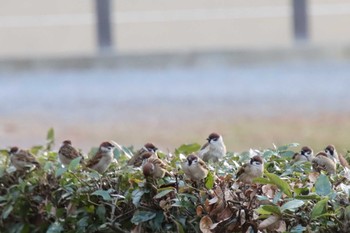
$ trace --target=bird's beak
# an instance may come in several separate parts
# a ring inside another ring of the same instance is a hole
[[[210,139],[209,138],[205,139],[209,142],[210,142]]]

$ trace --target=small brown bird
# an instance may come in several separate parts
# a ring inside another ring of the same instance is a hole
[[[327,154],[328,158],[332,159],[334,162],[339,163],[344,167],[349,168],[350,168],[350,167],[347,161],[341,153],[337,153],[337,152],[334,145],[328,145],[325,149],[325,153]]]
[[[260,177],[263,175],[264,165],[262,157],[260,155],[256,155],[251,158],[249,163],[244,164],[238,171],[236,176],[238,180],[244,183],[248,183],[248,184],[252,183],[254,178]]]
[[[73,160],[76,158],[81,157],[80,163],[81,162],[85,159],[84,158],[83,155],[75,148],[72,145],[71,141],[69,140],[65,140],[60,148],[58,152],[59,158],[59,159],[64,166],[68,166],[72,160]]]
[[[167,167],[167,165],[161,160],[157,158],[151,156],[155,155],[154,154],[150,152],[147,152],[143,153],[143,158],[145,162],[144,163],[142,169],[143,173],[145,177],[151,177],[155,179],[163,178],[166,174],[170,175],[169,174],[166,169]]]
[[[207,177],[208,173],[208,169],[205,162],[196,155],[194,154],[190,154],[187,158],[187,159],[182,165],[183,170],[187,177],[194,181],[199,181]]]
[[[311,161],[313,157],[313,151],[310,147],[306,146],[305,146],[301,149],[300,153],[295,153],[293,157],[293,159],[295,162],[300,161]]]
[[[128,161],[127,165],[131,166],[132,165],[136,167],[140,167],[142,165],[143,159],[143,154],[149,152],[153,153],[154,156],[152,157],[158,158],[156,154],[158,148],[153,145],[155,144],[150,143],[146,143],[141,149],[136,152],[132,158]]]
[[[28,169],[33,166],[35,166],[38,168],[40,168],[40,164],[39,163],[34,156],[30,152],[25,150],[21,150],[17,147],[12,147],[9,152],[10,156],[11,156],[10,159],[12,165],[18,170],[23,170]]]
[[[87,162],[86,166],[97,171],[97,172],[102,173],[106,171],[113,159],[114,155],[113,153],[115,146],[109,142],[102,142],[100,146],[98,152],[88,161]]]
[[[211,133],[207,139],[208,142],[203,145],[198,154],[201,159],[206,162],[210,160],[214,161],[212,162],[217,162],[218,160],[226,155],[226,147],[224,143],[223,138],[222,136],[216,133]]]
[[[326,171],[329,174],[334,174],[336,171],[336,164],[332,159],[328,158],[326,153],[324,152],[320,152],[316,154],[315,158],[313,158],[312,163],[313,168],[316,172],[320,172],[322,170]]]

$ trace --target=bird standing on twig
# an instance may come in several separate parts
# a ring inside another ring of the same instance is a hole
[[[28,169],[33,166],[40,168],[40,164],[39,163],[33,155],[28,151],[20,149],[17,147],[12,147],[9,152],[10,156],[11,156],[10,159],[12,165],[18,170],[23,170]]]
[[[207,166],[205,162],[196,155],[194,154],[190,154],[182,165],[183,170],[187,177],[194,181],[199,181],[207,177],[209,171]]]
[[[72,146],[72,142],[69,140],[65,140],[60,148],[58,152],[60,162],[65,166],[68,166],[72,160],[77,159],[75,158],[81,157],[80,163],[81,162],[85,159],[84,158],[83,155],[75,148]]]
[[[216,133],[211,133],[207,139],[208,142],[203,145],[198,154],[201,159],[206,162],[210,160],[214,161],[212,162],[216,162],[221,158],[223,158],[226,154],[226,147],[224,143],[223,138],[222,136]]]
[[[263,175],[264,165],[262,157],[260,155],[256,155],[251,158],[249,163],[247,163],[242,166],[241,166],[236,175],[238,181],[249,184],[252,183],[254,178],[260,177]]]
[[[112,161],[114,156],[113,152],[115,147],[112,143],[108,142],[102,142],[100,146],[97,153],[88,161],[87,162],[86,166],[92,169],[98,171],[96,172],[102,173],[106,171]]]

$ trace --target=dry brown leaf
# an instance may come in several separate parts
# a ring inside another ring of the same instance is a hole
[[[311,183],[315,183],[318,178],[320,174],[317,172],[310,172],[308,177]]]
[[[171,203],[170,205],[169,201],[165,200],[161,200],[159,203],[159,205],[163,210],[168,211],[171,207]]]
[[[263,194],[265,194],[267,197],[272,198],[274,197],[277,189],[276,186],[269,184],[264,185],[262,186],[262,190]]]
[[[224,210],[219,213],[218,213],[217,217],[217,221],[219,221],[220,222],[225,220],[231,217],[233,214],[229,206],[227,206]]]
[[[203,207],[199,205],[198,207],[197,205],[196,212],[197,216],[201,217],[203,213]]]
[[[207,213],[211,213],[210,212],[212,208],[212,206],[210,206],[209,201],[210,200],[206,199],[204,204],[204,208]]]
[[[278,222],[280,219],[280,217],[275,215],[272,215],[270,216],[266,219],[261,222],[258,227],[259,230],[261,230],[265,229],[269,227],[273,227],[274,225],[274,224],[278,223]]]
[[[210,213],[210,216],[213,216],[211,217],[215,216],[223,211],[225,207],[225,204],[221,198],[213,207]]]
[[[277,229],[275,230],[278,232],[286,232],[286,225],[285,221],[279,221],[279,225]]]
[[[205,216],[201,218],[200,223],[200,230],[204,233],[211,233],[211,230],[210,230],[213,224],[213,222],[209,216]]]
[[[209,205],[212,205],[218,202],[219,199],[216,195],[215,197],[209,200]]]
[[[142,224],[139,224],[135,226],[130,232],[131,233],[142,233],[143,232],[142,228]]]

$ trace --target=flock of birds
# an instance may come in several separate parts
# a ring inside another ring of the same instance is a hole
[[[207,139],[207,143],[202,146],[198,153],[191,153],[182,164],[182,168],[186,176],[193,181],[200,181],[207,177],[209,170],[206,164],[209,161],[217,162],[223,159],[226,154],[226,147],[222,136],[216,133],[211,133]],[[113,142],[102,142],[97,152],[92,158],[85,162],[84,157],[80,151],[72,146],[71,140],[65,140],[59,150],[58,155],[60,161],[64,166],[68,166],[72,160],[81,157],[81,162],[87,167],[101,173],[105,172],[113,161],[114,156],[113,152],[117,145]],[[312,163],[313,169],[317,172],[323,170],[330,174],[336,173],[336,163],[341,164],[344,168],[348,169],[349,165],[345,158],[339,152],[339,155],[333,145],[329,145],[324,150],[314,155],[312,149],[307,146],[302,147],[300,152],[294,154],[293,159],[295,162],[300,161],[308,161]],[[147,143],[131,157],[127,164],[134,167],[141,167],[145,177],[151,177],[154,179],[158,179],[162,178],[166,175],[171,175],[168,171],[168,165],[162,160],[157,155],[158,148],[152,143]],[[257,154],[252,157],[249,162],[240,167],[236,175],[237,181],[248,184],[252,183],[254,178],[262,177],[264,169],[264,161],[261,155]],[[18,147],[12,147],[9,152],[12,165],[18,170],[23,170],[33,166],[40,168],[40,164],[32,154],[28,151],[19,149]]]

